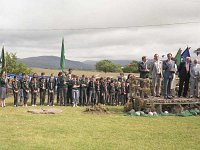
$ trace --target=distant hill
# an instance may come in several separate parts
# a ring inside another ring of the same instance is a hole
[[[53,69],[60,68],[60,57],[54,56],[40,56],[36,57],[30,57],[22,59],[18,59],[18,62],[21,62],[25,64],[29,67],[42,68],[48,68]],[[65,65],[66,63],[66,68],[78,69],[83,70],[95,70],[95,65],[97,61],[91,61],[89,60],[81,62],[79,61],[67,60],[66,58]],[[129,63],[133,60],[111,60],[114,64],[118,64],[122,66],[125,66],[127,64],[131,64]]]
[[[36,57],[31,57],[22,59],[18,59],[18,61],[23,63],[27,65],[28,67],[45,68],[60,68],[60,57],[54,56],[40,56]],[[93,70],[95,69],[94,65],[86,64],[82,62],[69,60],[66,60],[65,63],[66,64],[66,68],[78,69],[85,70]]]

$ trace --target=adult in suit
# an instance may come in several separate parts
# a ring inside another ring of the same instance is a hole
[[[184,96],[182,97],[187,97],[187,94],[189,87],[190,71],[190,61],[191,61],[190,57],[186,57],[186,60],[180,63],[180,65],[178,69],[179,75],[179,86],[178,97]],[[183,90],[183,86],[184,86],[184,90]],[[182,89],[183,91],[183,92],[182,94]]]
[[[163,62],[163,70],[164,70],[163,74],[164,82],[164,98],[167,99],[172,99],[171,94],[171,84],[173,77],[173,76],[175,72],[175,61],[172,60],[172,54],[170,53],[168,53],[167,56],[168,59]]]
[[[162,70],[163,72],[163,65],[162,61],[159,60],[159,56],[160,55],[156,54],[154,56],[154,62],[152,63],[150,71],[152,75],[152,86],[153,96],[160,97],[161,89],[161,83],[163,75]]]
[[[148,67],[147,60],[146,56],[144,56],[143,55],[142,60],[140,63],[139,61],[138,68],[140,74],[140,78],[145,79],[149,77],[149,71]],[[140,87],[143,88],[144,86],[144,81],[140,81]],[[149,97],[145,94],[144,97],[147,98]],[[141,92],[140,95],[142,94]]]
[[[199,97],[198,87],[199,79],[198,80],[199,75],[200,65],[198,63],[198,59],[194,59],[192,66],[191,64],[190,73],[190,98],[195,97]]]

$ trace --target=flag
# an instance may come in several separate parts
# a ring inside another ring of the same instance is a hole
[[[175,57],[175,61],[177,66],[179,66],[181,62],[181,54],[182,50],[180,49],[179,49]]]
[[[0,61],[0,71],[2,71],[6,66],[5,56],[4,52],[4,48],[3,46],[2,51]]]
[[[181,59],[182,57],[184,61],[186,58],[186,57],[190,57],[190,54],[189,49],[192,47],[187,47],[181,55]]]
[[[60,66],[62,70],[63,72],[65,68],[65,56],[64,43],[64,39],[63,37],[62,42],[61,53],[60,62]]]

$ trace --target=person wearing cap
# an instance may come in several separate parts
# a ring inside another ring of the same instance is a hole
[[[18,105],[18,103],[19,91],[21,87],[20,82],[17,77],[18,76],[14,76],[14,78],[12,82],[12,86],[14,101],[14,107],[17,107]]]
[[[190,57],[186,57],[186,60],[180,63],[178,70],[179,76],[179,84],[178,97],[184,96],[182,97],[187,97],[189,87],[190,73],[190,65],[191,67],[190,62],[191,61]],[[182,92],[183,89],[183,94]],[[184,86],[184,90],[183,88]]]

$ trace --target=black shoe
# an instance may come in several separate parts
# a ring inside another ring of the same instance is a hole
[[[170,96],[167,96],[167,99],[174,99]]]

